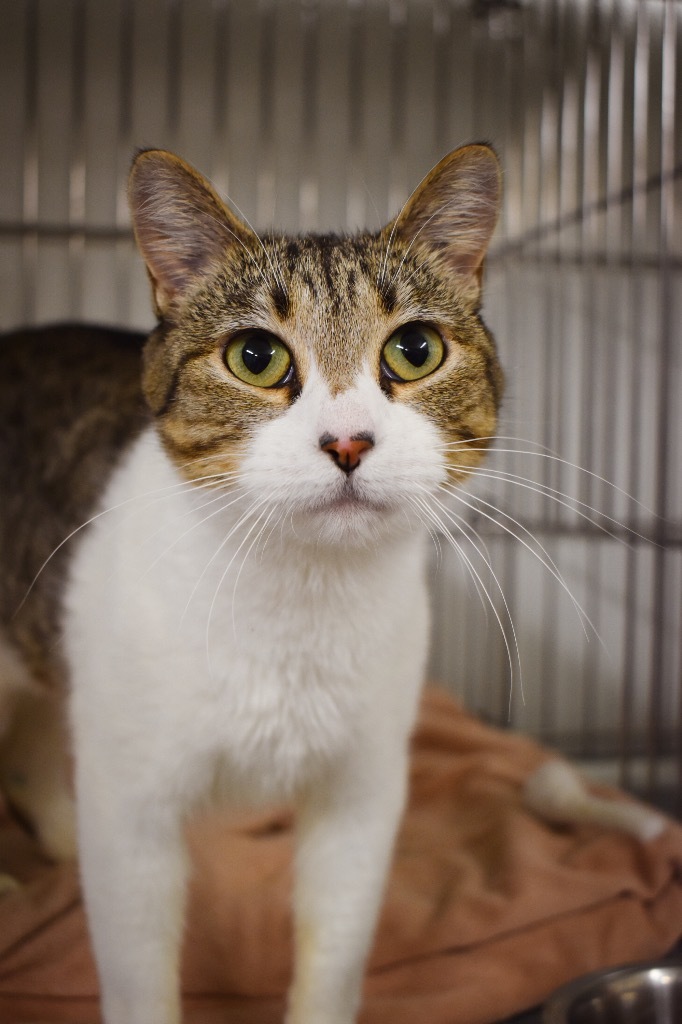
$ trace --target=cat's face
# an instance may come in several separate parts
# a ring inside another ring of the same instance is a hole
[[[145,390],[165,446],[184,476],[195,480],[221,473],[270,507],[299,534],[325,540],[371,540],[385,526],[408,522],[447,477],[457,479],[462,467],[475,466],[494,431],[502,381],[493,343],[478,316],[481,267],[500,201],[497,162],[489,148],[477,146],[457,151],[440,163],[412,197],[397,220],[377,235],[260,239],[225,208],[208,184],[184,163],[166,153],[150,151],[140,154],[131,174],[131,199],[138,241],[149,270],[161,323],[148,343],[145,355]]]

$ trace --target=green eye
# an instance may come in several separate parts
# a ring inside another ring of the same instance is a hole
[[[443,360],[445,348],[442,340],[437,332],[424,324],[413,323],[404,326],[394,333],[385,344],[382,355],[383,369],[390,378],[401,381],[412,381],[420,379],[435,371]]]
[[[225,353],[225,361],[228,367],[237,378],[248,384],[263,388],[269,388],[283,385],[290,379],[293,369],[291,356],[285,345],[273,335],[263,330],[250,330],[239,335],[228,344]]]

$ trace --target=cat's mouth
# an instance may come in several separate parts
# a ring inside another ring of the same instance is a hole
[[[348,515],[370,512],[379,513],[387,511],[389,506],[386,502],[369,495],[355,485],[352,479],[345,480],[342,486],[315,504],[314,511],[325,513],[338,513]]]

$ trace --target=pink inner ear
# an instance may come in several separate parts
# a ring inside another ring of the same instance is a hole
[[[458,150],[446,157],[430,172],[411,197],[398,221],[397,227],[404,239],[420,247],[428,247],[448,265],[450,271],[464,277],[477,278],[497,221],[501,198],[501,182],[498,162],[492,150],[485,146],[469,146]]]
[[[157,312],[163,312],[173,299],[187,290],[199,279],[217,268],[224,259],[226,251],[235,243],[244,244],[251,233],[227,209],[205,178],[177,157],[163,151],[149,151],[140,154],[133,165],[129,182],[129,198],[138,245],[152,279]]]

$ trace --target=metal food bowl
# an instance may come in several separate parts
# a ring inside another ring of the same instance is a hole
[[[543,1011],[543,1024],[682,1024],[682,958],[655,963],[639,964],[591,973],[563,987],[546,1001]]]

